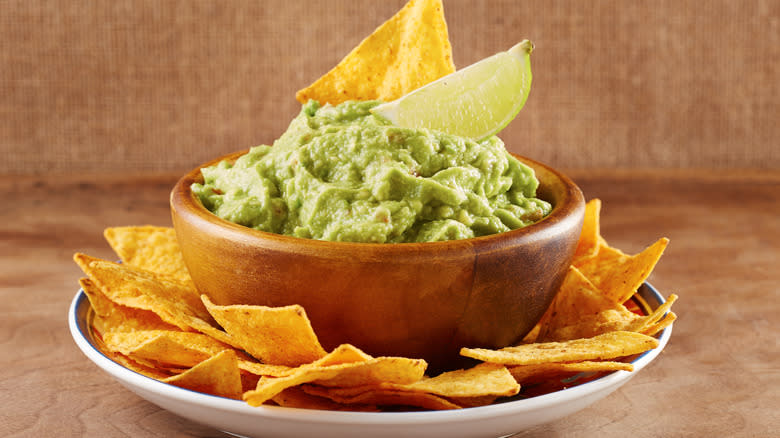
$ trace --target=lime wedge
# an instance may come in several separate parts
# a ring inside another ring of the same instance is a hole
[[[419,88],[393,101],[376,106],[370,111],[398,126],[412,128],[428,128],[480,141],[495,134],[511,122],[526,102],[531,84],[530,54],[534,46],[530,41],[524,40],[505,52],[498,53]]]

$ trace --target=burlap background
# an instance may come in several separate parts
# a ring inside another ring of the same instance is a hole
[[[351,48],[403,5],[404,0],[380,1],[327,0],[171,1],[142,0],[96,1],[0,0],[0,174],[21,174],[138,171],[182,171],[217,155],[274,140],[300,108],[293,94],[337,63]],[[615,167],[634,168],[780,168],[780,1],[678,0],[653,1],[443,0],[457,67],[462,67],[529,37],[537,44],[533,55],[534,85],[525,109],[502,135],[510,150],[565,168]]]

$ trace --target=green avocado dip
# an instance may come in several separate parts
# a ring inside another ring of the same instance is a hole
[[[489,235],[524,227],[545,217],[551,210],[550,204],[534,197],[538,184],[533,170],[510,155],[497,137],[478,142],[432,130],[400,128],[369,112],[379,101],[347,102],[334,106],[309,101],[273,146],[256,146],[233,163],[225,162],[201,170],[205,182],[192,184],[192,190],[207,209],[225,220],[267,232],[320,240],[383,243],[443,241]]]

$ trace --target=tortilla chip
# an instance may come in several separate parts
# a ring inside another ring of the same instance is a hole
[[[663,330],[671,325],[677,319],[677,315],[673,312],[669,312],[663,319],[647,327],[646,329],[642,330],[642,333],[650,336],[654,336]]]
[[[636,331],[631,329],[631,325],[640,317],[638,315],[613,309],[600,312],[594,315],[585,316],[574,324],[561,327],[550,327],[543,337],[538,338],[536,342],[565,341],[584,338],[590,338],[605,333],[613,331]]]
[[[101,336],[105,336],[106,333],[139,330],[177,330],[176,326],[166,323],[154,312],[123,306],[110,301],[93,281],[87,278],[81,278],[79,283],[89,300],[94,313],[92,317],[92,328]]]
[[[356,47],[335,67],[308,87],[298,91],[295,99],[304,104],[311,99],[335,105],[350,100],[375,100],[392,101],[426,84],[455,71],[441,0],[410,0],[398,13],[380,26]]]
[[[662,238],[638,254],[631,256],[625,254],[621,251],[605,245],[600,245],[598,253],[595,257],[589,258],[576,267],[607,297],[614,303],[623,303],[631,297],[647,278],[660,258],[669,242],[668,238]]]
[[[170,227],[142,226],[128,226],[126,227],[112,227],[104,230],[104,236],[112,248],[124,263],[136,267],[147,270],[168,278],[181,282],[187,286],[194,287],[191,278],[183,260],[174,229]]]
[[[321,410],[342,411],[347,410],[351,411],[372,412],[378,412],[379,410],[376,406],[356,404],[347,405],[336,402],[328,398],[308,393],[299,387],[293,387],[285,390],[273,397],[272,401],[276,403],[280,406],[297,408]]]
[[[496,401],[498,397],[494,396],[478,396],[474,397],[452,397],[448,399],[457,405],[464,408],[470,407],[474,407],[485,406],[492,404]]]
[[[460,409],[460,406],[442,397],[432,394],[421,392],[392,389],[384,386],[366,387],[361,387],[361,392],[354,394],[349,394],[339,390],[343,388],[329,388],[313,386],[308,386],[303,389],[310,394],[328,398],[338,403],[350,405],[358,404],[363,405],[400,406],[420,407],[425,409],[438,410]]]
[[[633,371],[633,365],[629,363],[608,361],[580,361],[582,362],[560,363],[549,363],[529,365],[514,366],[507,368],[516,381],[521,384],[529,384],[563,377],[572,374],[576,374],[582,372],[614,371],[618,370]]]
[[[275,307],[244,305],[219,306],[211,302],[207,296],[203,295],[202,300],[208,310],[235,342],[251,355],[265,363],[275,365],[295,366],[311,362],[325,356],[325,351],[321,346],[303,308],[298,305]]]
[[[618,304],[617,308],[605,310],[592,315],[586,315],[572,325],[560,327],[551,327],[545,334],[544,338],[539,337],[541,341],[561,341],[591,337],[612,331],[632,331],[644,334],[649,336],[653,336],[673,323],[676,318],[675,314],[669,310],[671,306],[678,297],[673,293],[667,301],[649,315],[641,316],[629,311],[622,305]]]
[[[536,342],[541,331],[541,328],[549,312],[549,307],[548,310],[543,316],[539,323],[536,324],[523,338],[519,344],[527,344]]]
[[[317,366],[328,366],[348,363],[363,362],[373,359],[373,357],[367,354],[358,348],[350,344],[341,344],[328,354],[315,362]]]
[[[431,393],[449,398],[456,397],[466,398],[488,396],[512,396],[519,392],[520,387],[511,376],[507,369],[502,365],[486,363],[482,363],[471,368],[446,372],[431,378],[426,378],[414,383],[406,385],[407,390]]]
[[[122,354],[108,351],[103,351],[111,360],[130,370],[150,378],[157,380],[162,380],[171,376],[171,374],[168,370],[160,369],[140,363]]]
[[[180,387],[218,396],[241,400],[242,386],[241,378],[236,353],[232,350],[225,350],[202,362],[181,374],[163,379],[161,381]]]
[[[197,291],[175,281],[163,279],[150,272],[137,268],[103,260],[77,253],[73,256],[75,261],[90,278],[103,292],[109,300],[128,307],[152,311],[164,321],[186,331],[199,331],[229,345],[237,347],[228,334],[214,327],[214,321],[201,301]]]
[[[410,383],[420,380],[423,376],[427,364],[424,360],[395,357],[384,357],[364,359],[359,355],[354,354],[356,347],[342,345],[324,357],[314,362],[302,365],[288,376],[275,378],[270,376],[259,379],[256,390],[244,392],[243,399],[253,406],[258,406],[269,400],[286,389],[306,383],[314,383],[325,386],[360,386],[385,382],[394,383]],[[362,404],[375,404],[370,402],[355,401]]]
[[[558,291],[548,311],[549,314],[540,330],[539,339],[546,339],[548,333],[558,328],[576,324],[585,317],[596,314],[603,310],[615,308],[615,304],[607,298],[574,266],[570,266]]]
[[[173,316],[166,314],[167,307],[160,304],[164,303],[181,308],[204,320],[212,321],[211,317],[201,302],[195,289],[188,288],[177,282],[161,279],[149,272],[141,269],[96,258],[77,253],[73,258],[82,269],[101,289],[111,301],[130,307],[154,311],[165,320],[186,330],[187,325],[179,325]]]
[[[96,284],[88,278],[79,278],[79,285],[89,300],[91,308],[95,314],[103,317],[107,317],[116,311],[119,305],[109,300]]]
[[[670,311],[672,305],[678,298],[676,294],[672,294],[667,298],[666,302],[656,308],[652,313],[644,317],[641,317],[634,321],[628,329],[632,331],[635,331],[646,334],[651,336],[669,325],[676,319],[676,315]]]
[[[456,407],[470,407],[491,404],[497,397],[516,395],[519,391],[520,387],[504,365],[483,363],[469,369],[446,372],[432,378],[425,378],[409,384],[383,382],[357,386],[331,386],[303,385],[302,388],[305,392],[330,399],[340,403],[365,403],[390,404],[423,407],[434,409],[452,409]]]
[[[574,266],[570,266],[562,284],[552,303],[548,309],[542,320],[539,334],[535,341],[567,340],[590,337],[612,330],[627,330],[628,324],[640,317],[625,308],[621,303],[615,303],[607,297],[599,290]],[[560,331],[564,328],[568,329],[564,336]]]
[[[349,397],[373,390],[385,390],[427,393],[450,398],[469,398],[489,396],[495,397],[502,396],[511,396],[517,394],[520,388],[505,366],[499,364],[483,363],[470,368],[446,372],[431,378],[425,377],[418,381],[406,384],[381,382],[382,383],[358,386],[333,387],[329,394],[344,397]]]
[[[201,333],[158,330],[147,330],[124,333],[108,333],[103,339],[107,348],[138,360],[142,359],[166,366],[190,368],[225,350],[233,350],[230,346]],[[244,353],[236,353],[240,358]]]
[[[247,373],[257,376],[261,376],[280,377],[290,375],[295,369],[295,368],[282,365],[273,365],[244,360],[239,360],[239,368]]]
[[[583,225],[573,261],[575,265],[582,260],[593,257],[597,254],[599,248],[600,228],[600,220],[601,200],[596,198],[591,200],[586,204]]]
[[[639,333],[624,331],[615,331],[589,338],[560,342],[554,342],[530,344],[496,350],[474,348],[461,348],[461,355],[488,362],[509,365],[528,365],[552,362],[568,362],[588,360],[602,360],[628,356],[649,350],[658,346],[658,340],[649,336]]]

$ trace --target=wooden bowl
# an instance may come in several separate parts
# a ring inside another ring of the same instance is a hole
[[[584,201],[581,191],[569,178],[546,166],[526,158],[516,157],[535,170],[540,185],[536,195],[554,205],[550,215],[537,223],[521,229],[489,236],[446,242],[384,244],[331,242],[298,238],[259,231],[226,221],[208,211],[190,189],[192,182],[203,182],[199,166],[178,181],[171,194],[172,219],[186,264],[197,288],[218,304],[249,304],[275,306],[299,304],[304,307],[324,348],[329,350],[342,343],[351,343],[372,355],[395,355],[426,359],[432,369],[451,369],[462,365],[458,350],[463,346],[497,348],[517,343],[539,320],[553,298],[574,253],[584,217]],[[200,167],[237,159],[246,150],[219,158]]]

